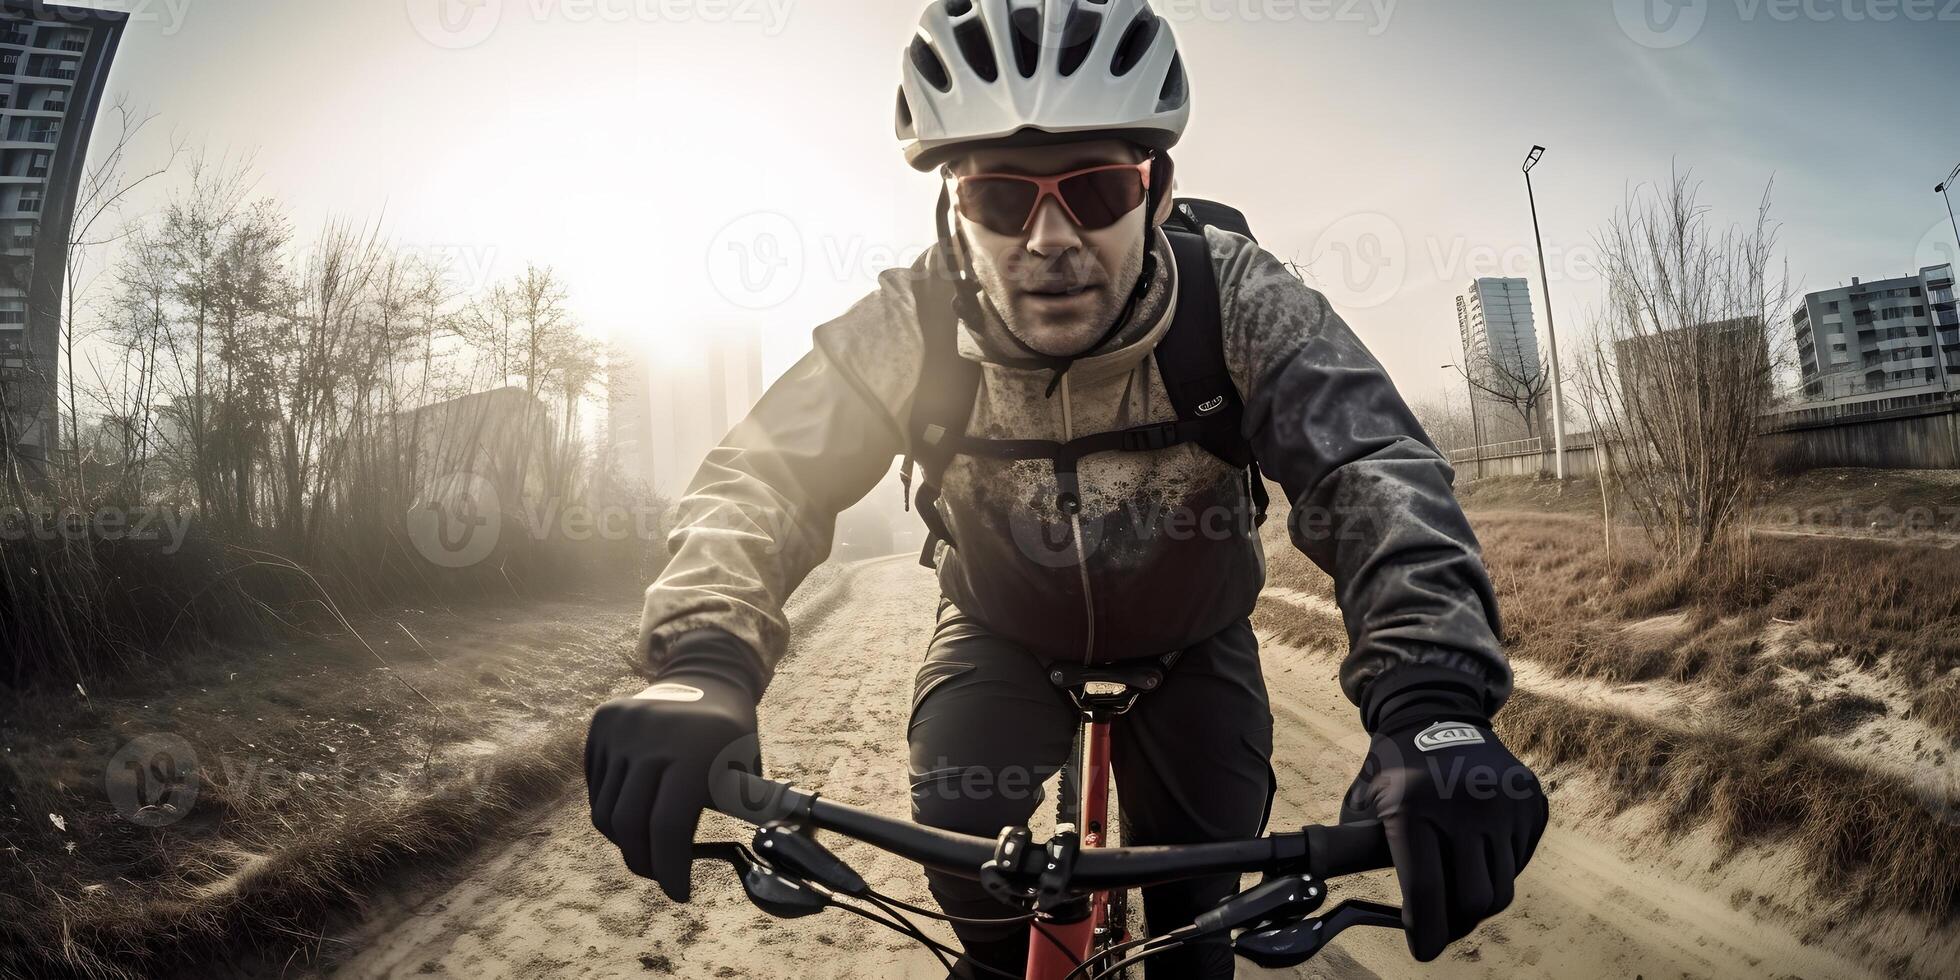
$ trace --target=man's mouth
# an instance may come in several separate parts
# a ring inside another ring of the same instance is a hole
[[[1023,293],[1035,297],[1050,298],[1076,296],[1094,289],[1099,289],[1100,285],[1096,283],[1057,283],[1044,285],[1030,285],[1023,288]]]

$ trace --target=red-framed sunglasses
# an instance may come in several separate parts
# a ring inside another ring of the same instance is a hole
[[[1027,229],[1044,199],[1054,198],[1072,222],[1084,231],[1104,229],[1144,203],[1149,188],[1152,159],[1134,163],[1104,164],[1046,176],[999,173],[978,174],[955,177],[957,208],[964,217],[1002,235],[1018,235]]]

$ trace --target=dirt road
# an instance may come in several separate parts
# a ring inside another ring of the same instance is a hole
[[[839,912],[783,922],[757,912],[724,870],[697,867],[695,902],[685,909],[668,904],[651,884],[631,877],[588,822],[582,794],[575,793],[510,843],[443,883],[385,900],[366,924],[330,945],[346,951],[331,970],[338,977],[725,977],[808,980],[937,977],[933,960],[908,942]],[[1549,773],[1555,821],[1510,910],[1427,967],[1411,962],[1397,932],[1356,931],[1311,968],[1282,974],[1241,966],[1240,976],[1368,977],[1879,977],[1887,970],[1836,950],[1844,941],[1804,942],[1817,916],[1780,897],[1793,890],[1782,862],[1773,853],[1732,856],[1710,871],[1715,853],[1693,841],[1665,843],[1643,833],[1638,813],[1609,822],[1573,818],[1586,781]],[[791,606],[798,641],[762,708],[769,773],[896,816],[907,812],[903,736],[913,669],[928,637],[934,592],[928,573],[902,557],[853,564]],[[1364,745],[1353,711],[1336,689],[1334,655],[1267,642],[1265,657],[1276,717],[1276,763],[1281,787],[1273,827],[1330,821]],[[869,880],[910,901],[926,900],[916,868],[844,840],[838,851]],[[1336,896],[1390,898],[1385,872],[1336,890]],[[710,816],[700,839],[747,839],[732,822]],[[1907,928],[1891,940],[1919,941]]]

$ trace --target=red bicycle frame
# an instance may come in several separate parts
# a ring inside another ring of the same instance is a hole
[[[1090,898],[1091,915],[1074,923],[1056,924],[1032,923],[1026,972],[1027,980],[1060,980],[1094,952],[1097,936],[1109,936],[1120,943],[1127,923],[1111,920],[1110,892],[1097,890]],[[1110,778],[1110,716],[1105,711],[1091,711],[1085,724],[1081,760],[1079,810],[1082,848],[1107,847],[1108,810]]]

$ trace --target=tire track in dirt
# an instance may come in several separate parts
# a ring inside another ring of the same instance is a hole
[[[722,866],[697,865],[694,902],[681,908],[624,870],[615,852],[590,826],[583,797],[575,792],[512,843],[450,881],[382,905],[369,923],[337,940],[349,950],[332,972],[341,977],[726,977],[809,980],[938,977],[936,961],[907,940],[838,912],[785,922],[757,911]],[[1622,829],[1559,814],[1510,911],[1427,966],[1411,962],[1398,932],[1356,929],[1306,971],[1265,971],[1240,963],[1241,977],[1748,977],[1872,977],[1880,974],[1819,947],[1689,878],[1707,855],[1690,848],[1674,856],[1629,850]],[[905,556],[848,565],[791,605],[796,641],[761,710],[767,771],[830,796],[901,818],[907,811],[903,727],[909,708],[912,675],[930,635],[937,595],[930,573]],[[1339,687],[1333,652],[1301,649],[1267,639],[1265,663],[1277,719],[1275,764],[1281,787],[1270,826],[1277,829],[1331,820],[1367,743]],[[831,834],[837,852],[870,881],[903,900],[928,900],[916,866]],[[1385,872],[1345,881],[1334,896],[1395,900],[1392,875]],[[1780,869],[1737,864],[1727,878],[1771,894]],[[747,830],[712,813],[705,817],[699,839],[747,840]],[[1266,601],[1299,601],[1284,593]]]

